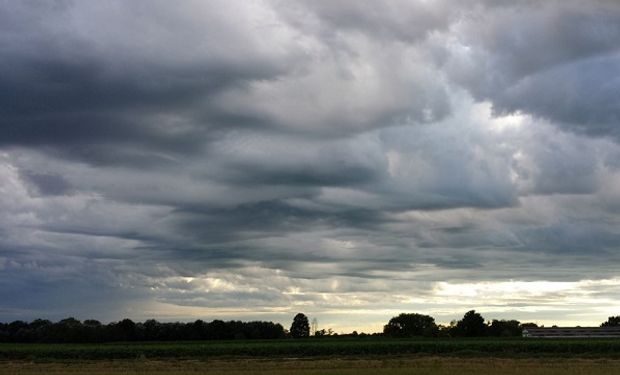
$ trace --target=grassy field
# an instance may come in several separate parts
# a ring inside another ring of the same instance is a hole
[[[116,374],[152,374],[171,375],[194,374],[254,374],[258,375],[279,374],[305,375],[316,374],[370,374],[374,375],[389,374],[556,374],[620,374],[620,340],[567,339],[563,340],[530,339],[406,339],[360,338],[356,339],[332,339],[146,343],[70,344],[0,344],[0,375],[65,374],[111,375]]]
[[[469,374],[486,375],[484,374],[570,375],[584,374],[593,375],[620,374],[620,360],[567,359],[462,358],[446,357],[421,357],[419,358],[390,358],[381,360],[343,359],[291,360],[259,360],[255,359],[231,360],[187,360],[183,361],[173,360],[166,361],[142,360],[45,362],[41,363],[29,362],[0,362],[0,374],[5,375],[63,374],[72,375],[86,374],[93,375],[150,374],[173,375],[205,374],[216,375],[248,375],[252,374],[259,375],[285,374],[294,375],[338,375],[427,374],[441,375]]]
[[[221,341],[150,343],[69,344],[0,344],[0,360],[62,360],[133,359],[198,359],[229,358],[299,358],[322,357],[351,357],[364,358],[409,355],[436,355],[445,356],[478,357],[528,358],[535,357],[596,358],[620,359],[620,339],[566,339],[562,340],[536,339],[400,339],[365,338],[363,339],[318,339],[296,340],[242,341]]]

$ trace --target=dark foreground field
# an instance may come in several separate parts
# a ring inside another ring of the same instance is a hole
[[[265,374],[376,374],[563,374],[620,374],[620,340],[477,339],[450,339],[434,340],[365,338],[361,339],[342,339],[203,342],[138,343],[82,344],[0,344],[0,374],[86,374],[91,375],[124,374]]]
[[[115,360],[52,362],[0,362],[0,374],[5,375],[63,374],[72,375],[86,374],[91,375],[158,374],[163,375],[188,375],[192,374],[223,375],[269,375],[273,374],[290,375],[370,375],[395,374],[444,375],[467,374],[485,375],[489,374],[514,375],[520,374],[535,375],[603,375],[620,374],[620,361],[605,359],[562,359],[467,358],[445,357],[421,357],[415,358],[359,359],[295,359],[265,360],[249,359],[227,360],[166,360]]]
[[[361,338],[359,339],[317,339],[295,340],[237,341],[206,341],[184,342],[83,344],[0,344],[0,360],[67,360],[76,359],[87,360],[108,359],[194,359],[233,358],[298,358],[321,357],[357,357],[361,358],[412,355],[437,355],[442,356],[528,358],[534,357],[597,358],[620,359],[620,339],[444,339],[401,339]]]

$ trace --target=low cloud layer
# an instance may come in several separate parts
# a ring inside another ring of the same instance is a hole
[[[337,329],[375,329],[400,310],[433,313],[444,323],[475,307],[487,316],[551,322],[559,310],[567,324],[596,324],[617,309],[620,207],[619,59],[620,7],[614,1],[536,3],[458,2],[291,1],[131,2],[58,1],[0,3],[0,223],[0,320],[75,316],[113,320],[121,317],[179,319],[210,318],[273,319],[285,323],[300,310]]]

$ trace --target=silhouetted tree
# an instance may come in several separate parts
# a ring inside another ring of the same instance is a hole
[[[486,326],[483,318],[480,314],[475,312],[475,309],[467,312],[461,320],[457,322],[456,326],[454,331],[456,335],[460,336],[471,337],[477,337],[485,335]]]
[[[72,317],[70,317],[59,321],[59,322],[54,325],[53,334],[55,337],[54,341],[67,342],[82,342],[86,341],[82,323],[78,320]]]
[[[209,326],[209,337],[212,339],[230,339],[233,338],[229,335],[228,328],[225,322],[221,320],[214,320]]]
[[[130,319],[123,319],[114,326],[116,333],[117,337],[122,341],[132,341],[136,339],[136,324]]]
[[[327,331],[325,329],[321,329],[316,331],[315,332],[314,336],[318,337],[322,337],[327,335]]]
[[[611,316],[613,317],[608,317],[608,320],[605,322],[601,324],[601,327],[616,327],[620,326],[620,316]]]
[[[103,335],[103,331],[104,327],[98,320],[89,319],[82,322],[82,326],[81,329],[83,333],[82,342],[99,342],[104,341]]]
[[[143,324],[144,330],[144,339],[147,340],[162,340],[161,336],[161,327],[160,323],[153,319],[148,319],[150,320],[146,320]]]
[[[434,336],[438,333],[438,328],[433,317],[415,313],[402,313],[396,317],[391,318],[387,325],[385,325],[383,331],[385,335],[393,337],[429,336]]]
[[[493,320],[487,328],[487,334],[490,336],[506,337],[517,336],[521,336],[523,329],[519,321],[515,320]]]
[[[302,313],[298,313],[294,318],[290,329],[290,333],[293,338],[299,338],[308,337],[310,329],[309,322],[307,316]]]

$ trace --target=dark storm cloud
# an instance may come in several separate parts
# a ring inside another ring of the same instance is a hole
[[[359,136],[344,140],[323,140],[319,142],[313,139],[305,140],[294,137],[269,134],[266,135],[246,130],[243,134],[236,132],[219,140],[218,144],[213,145],[210,156],[221,161],[221,165],[215,173],[206,173],[216,179],[220,179],[229,183],[243,185],[279,185],[320,186],[355,186],[373,182],[385,178],[386,159],[379,141],[373,137]]]
[[[72,190],[70,185],[62,176],[53,174],[41,174],[24,172],[22,175],[24,179],[32,183],[38,193],[44,195],[61,195],[70,194]]]
[[[189,307],[245,311],[254,307],[277,317],[288,309],[306,308],[317,313],[340,308],[400,311],[421,305],[443,311],[469,302],[439,302],[449,283],[499,282],[505,280],[570,280],[616,278],[620,192],[618,129],[620,7],[613,2],[478,2],[413,1],[187,2],[181,5],[164,2],[4,2],[0,2],[0,295],[0,317],[76,314],[103,319],[163,314],[184,319],[197,313]],[[524,300],[491,295],[487,306],[522,306]],[[537,299],[542,305],[574,294],[551,292]]]
[[[457,43],[451,45],[446,67],[449,75],[462,84],[477,98],[490,100],[497,114],[521,111],[547,118],[570,130],[591,135],[618,137],[618,102],[620,86],[618,82],[618,53],[620,49],[620,10],[615,2],[597,1],[587,3],[568,1],[564,2],[547,2],[534,7],[531,3],[519,2],[491,9],[487,12],[469,13],[455,29]]]
[[[120,164],[118,153],[132,160],[131,149],[140,148],[146,157],[157,158],[156,151],[183,154],[196,151],[197,139],[209,139],[205,131],[219,124],[201,121],[211,96],[222,88],[250,80],[276,78],[296,52],[273,52],[244,39],[251,30],[227,32],[234,20],[219,17],[203,6],[201,19],[181,9],[166,15],[162,3],[152,3],[148,6],[135,4],[124,7],[120,2],[98,5],[67,1],[48,4],[32,3],[6,3],[0,12],[3,56],[3,72],[0,78],[0,145],[14,145],[51,146],[55,151],[98,164]],[[233,51],[228,50],[230,43],[236,44]]]
[[[618,139],[620,135],[618,124],[620,117],[619,105],[620,85],[617,78],[609,77],[620,77],[620,55],[616,54],[602,58],[596,58],[583,62],[579,62],[563,67],[556,68],[551,72],[525,77],[494,100],[494,104],[497,110],[512,112],[522,110],[541,116],[550,118],[563,124],[569,130],[593,136],[610,136]],[[531,100],[535,93],[539,100]],[[580,93],[587,93],[584,98]]]

